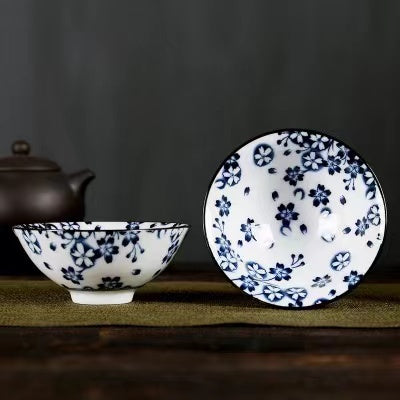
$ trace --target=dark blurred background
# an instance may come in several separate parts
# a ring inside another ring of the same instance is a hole
[[[11,142],[20,137],[31,142],[32,152],[58,161],[67,172],[90,166],[98,175],[87,192],[87,218],[109,220],[130,219],[183,221],[193,224],[192,231],[177,257],[178,261],[207,262],[211,259],[202,236],[202,203],[210,179],[222,159],[234,148],[251,137],[276,128],[295,127],[313,128],[333,134],[358,150],[371,164],[383,185],[389,209],[388,248],[379,268],[392,268],[399,259],[400,246],[396,246],[400,216],[397,160],[400,142],[398,134],[400,98],[400,1],[339,0],[331,1],[174,1],[0,0],[0,155],[9,155]]]

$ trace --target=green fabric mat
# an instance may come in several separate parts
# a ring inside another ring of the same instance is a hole
[[[136,292],[133,302],[125,305],[91,306],[73,304],[68,292],[49,281],[3,280],[0,284],[0,326],[79,326],[112,325],[163,326],[186,326],[242,323],[281,326],[312,327],[400,327],[400,284],[364,284],[348,295],[320,309],[306,310],[289,310],[272,308],[243,294],[228,283],[218,282],[163,281],[150,283]]]

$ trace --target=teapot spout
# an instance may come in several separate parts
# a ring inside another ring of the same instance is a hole
[[[88,184],[95,178],[95,173],[88,169],[86,169],[69,175],[68,178],[69,183],[72,190],[77,197],[83,197],[84,194]]]

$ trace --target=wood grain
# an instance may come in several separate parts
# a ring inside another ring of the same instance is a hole
[[[0,328],[0,380],[3,398],[12,399],[115,399],[124,398],[147,399],[261,399],[379,399],[398,399],[400,391],[400,329],[353,329],[287,328],[235,325],[175,328],[115,327],[58,328]]]

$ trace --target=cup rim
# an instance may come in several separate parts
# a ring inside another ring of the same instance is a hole
[[[192,226],[189,224],[177,222],[164,222],[142,221],[134,221],[134,223],[139,225],[144,224],[149,224],[145,227],[129,228],[101,228],[101,224],[126,224],[133,223],[129,221],[59,221],[57,222],[41,222],[21,224],[17,224],[12,227],[13,231],[48,231],[93,232],[113,232],[146,231],[158,231],[178,229],[188,229]],[[93,224],[93,228],[81,229],[82,228],[77,229],[70,226],[74,223],[81,224]]]

